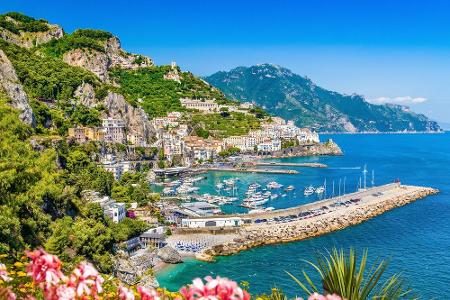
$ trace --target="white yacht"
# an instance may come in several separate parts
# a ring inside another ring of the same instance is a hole
[[[309,196],[312,195],[315,191],[315,190],[313,186],[308,186],[310,187],[305,188],[304,193],[305,196]]]
[[[316,187],[315,192],[317,194],[323,194],[325,190],[326,189],[322,186],[321,186],[317,188]]]

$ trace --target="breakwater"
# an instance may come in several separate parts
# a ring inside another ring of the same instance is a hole
[[[267,162],[261,161],[263,162],[257,162],[253,163],[253,165],[260,166],[286,166],[301,167],[320,168],[325,168],[329,167],[325,164],[319,163],[300,163],[280,162]]]
[[[289,222],[260,223],[242,227],[240,231],[226,242],[211,246],[198,256],[199,259],[210,260],[215,256],[226,255],[231,255],[244,250],[259,246],[300,240],[318,236],[359,224],[367,220],[377,216],[395,208],[405,205],[421,198],[438,193],[438,190],[432,188],[412,186],[402,186],[398,184],[391,184],[362,191],[340,197],[340,199],[331,199],[318,202],[299,207],[276,211],[270,213],[255,215],[247,215],[253,219],[272,218],[303,211],[306,209],[315,209],[332,204],[332,201],[344,202],[351,199],[358,199],[357,203],[341,206],[328,210],[322,214],[308,218]]]
[[[298,174],[299,172],[295,170],[275,169],[267,169],[249,168],[229,167],[213,167],[205,169],[208,171],[215,171],[230,172],[251,173],[258,173],[277,174]]]

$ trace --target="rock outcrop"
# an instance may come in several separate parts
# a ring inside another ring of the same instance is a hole
[[[115,258],[114,274],[118,279],[127,284],[132,285],[136,284],[143,285],[149,287],[158,287],[158,283],[156,279],[151,273],[152,268],[162,261],[156,256],[155,251],[147,248],[140,250],[132,256],[120,255]]]
[[[63,61],[70,65],[83,68],[90,71],[96,75],[103,81],[108,81],[108,71],[110,64],[108,57],[105,53],[92,49],[75,49],[63,54]]]
[[[141,55],[133,54],[125,52],[121,47],[120,40],[116,37],[111,37],[107,42],[105,47],[106,53],[110,61],[110,67],[119,67],[123,69],[135,69],[141,67],[147,67],[153,65],[153,61],[148,57]]]
[[[0,87],[6,94],[9,97],[11,106],[17,109],[21,112],[19,118],[25,123],[31,126],[35,127],[35,118],[31,107],[29,103],[27,95],[24,91],[21,85],[14,68],[10,61],[4,52],[0,49]]]
[[[162,261],[166,263],[175,264],[183,262],[182,257],[176,250],[169,246],[166,246],[158,250],[157,255]]]
[[[6,41],[17,45],[21,47],[30,48],[46,43],[54,39],[59,39],[63,37],[64,33],[63,29],[58,25],[51,24],[47,24],[49,28],[47,31],[39,32],[20,32],[20,34],[16,34],[9,31],[3,28],[0,28],[0,37]]]
[[[137,138],[147,141],[154,135],[155,130],[149,121],[148,116],[142,108],[138,107],[134,107],[127,102],[123,96],[123,95],[111,92],[110,91],[103,101],[106,108],[110,117],[124,120],[125,123],[128,129],[128,134],[133,135]]]
[[[75,49],[68,52],[63,55],[63,60],[70,65],[80,67],[92,72],[105,82],[109,82],[110,80],[108,72],[111,68],[118,67],[124,69],[135,69],[141,67],[145,67],[153,65],[153,61],[149,58],[141,55],[131,54],[124,51],[121,47],[119,39],[115,37],[112,37],[105,42],[104,51],[100,51],[92,49]]]
[[[281,157],[291,157],[308,156],[331,155],[336,156],[343,155],[343,153],[339,146],[331,139],[324,143],[316,143],[309,145],[305,145],[293,147],[285,148],[275,152],[271,154],[274,157],[280,158]]]
[[[74,95],[79,101],[79,103],[91,108],[95,107],[98,103],[98,102],[95,97],[95,92],[94,88],[91,84],[87,83],[83,83],[75,90]]]

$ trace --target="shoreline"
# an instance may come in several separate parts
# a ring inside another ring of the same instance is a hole
[[[440,131],[419,131],[401,132],[403,131],[397,132],[377,132],[373,131],[359,132],[320,132],[317,134],[322,135],[370,135],[383,134],[387,135],[396,134],[406,134],[404,135],[413,134],[444,134],[447,132],[444,130]]]
[[[394,184],[389,184],[383,186],[371,188],[335,198],[320,201],[296,207],[288,208],[267,213],[247,215],[234,215],[246,218],[257,219],[267,218],[266,219],[295,214],[304,211],[331,205],[333,203],[345,201],[357,198],[361,200],[356,204],[350,204],[332,208],[321,214],[304,219],[296,219],[292,221],[276,223],[255,223],[234,229],[234,232],[225,233],[223,228],[214,228],[192,229],[182,228],[171,237],[174,241],[178,239],[187,240],[200,237],[209,244],[199,253],[180,253],[185,258],[194,258],[198,260],[212,262],[216,256],[228,256],[256,247],[273,244],[278,244],[302,240],[323,235],[357,225],[391,210],[408,204],[431,195],[438,194],[438,190],[432,188]],[[382,196],[377,196],[373,194],[382,190]],[[165,266],[161,266],[158,271],[162,270]]]
[[[404,193],[398,193],[392,197],[379,201],[368,201],[357,206],[338,210],[306,220],[301,220],[278,224],[254,225],[244,228],[241,233],[239,238],[222,245],[217,245],[205,250],[201,258],[206,261],[213,261],[215,256],[226,256],[235,254],[252,248],[266,245],[286,243],[316,237],[357,225],[391,210],[403,206],[420,199],[439,193],[436,189],[426,187],[402,186],[398,189],[404,189]]]

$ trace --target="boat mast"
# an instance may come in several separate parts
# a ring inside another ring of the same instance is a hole
[[[344,177],[343,189],[343,193],[345,196],[346,190],[346,177]]]
[[[371,182],[373,188],[375,184],[375,179],[374,170],[372,170],[372,179]]]
[[[365,163],[363,172],[364,180],[364,189],[368,188],[367,187],[367,171],[368,173],[367,169],[367,165]]]
[[[341,178],[339,178],[339,196],[341,196]]]
[[[335,188],[334,183],[335,183],[333,179],[332,190],[332,197],[334,197],[335,193]]]

